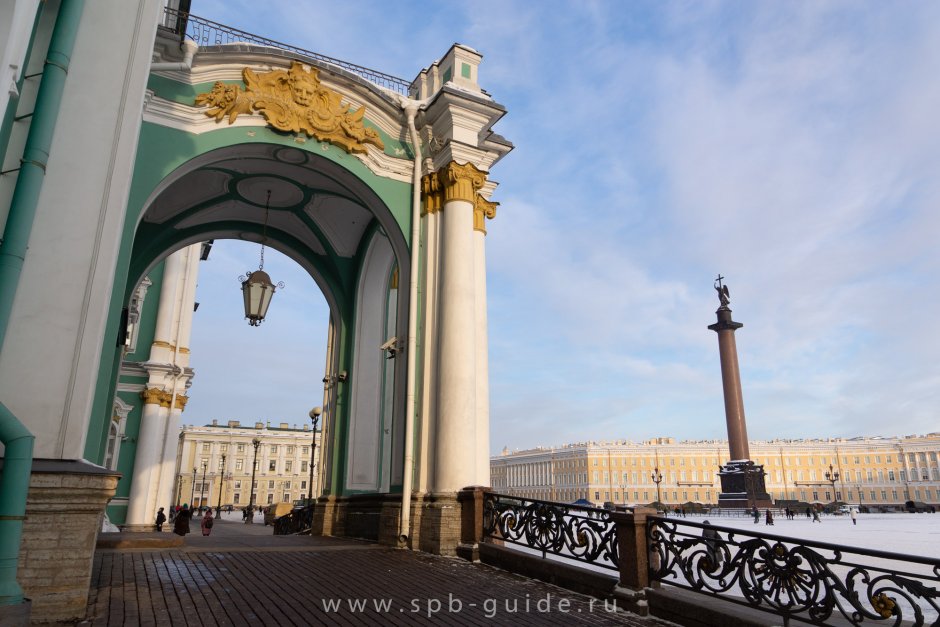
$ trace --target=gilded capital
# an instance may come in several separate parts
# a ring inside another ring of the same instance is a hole
[[[422,199],[424,203],[423,215],[436,213],[442,209],[444,199],[443,188],[440,181],[440,177],[438,172],[433,172],[422,177]]]
[[[185,395],[180,394],[176,396],[175,403],[175,407],[183,411],[189,399],[189,397]]]
[[[482,188],[486,181],[486,174],[471,163],[460,165],[453,161],[440,170],[441,179],[444,189],[444,203],[460,200],[475,203],[476,192]]]
[[[164,392],[157,388],[145,388],[140,394],[145,404],[162,404],[161,401]]]
[[[160,406],[163,408],[169,408],[172,401],[172,393],[166,391],[162,391],[160,399]]]
[[[495,218],[496,212],[496,208],[499,203],[486,200],[483,196],[478,194],[476,197],[474,205],[474,230],[482,232],[484,235],[487,233],[485,225],[485,219],[491,219]]]

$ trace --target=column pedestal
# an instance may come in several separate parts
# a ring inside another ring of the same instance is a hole
[[[732,508],[749,508],[753,507],[762,508],[773,507],[772,500],[765,487],[765,473],[762,465],[758,465],[749,460],[733,460],[722,466],[719,472],[721,487],[718,502],[719,507]]]

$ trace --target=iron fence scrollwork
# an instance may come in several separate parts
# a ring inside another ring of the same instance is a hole
[[[798,540],[696,523],[651,518],[647,524],[651,579],[778,614],[788,623],[791,617],[823,626],[831,620],[846,621],[854,625],[873,622],[895,625],[940,625],[940,560]]]
[[[483,533],[486,538],[524,546],[541,552],[543,558],[550,554],[614,570],[618,569],[619,561],[616,525],[607,510],[523,498],[486,492],[484,498]]]

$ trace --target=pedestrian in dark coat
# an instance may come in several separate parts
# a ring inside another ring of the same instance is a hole
[[[173,532],[178,535],[184,536],[190,532],[190,524],[191,512],[188,507],[188,504],[184,504],[182,508],[178,513],[174,522],[174,528]]]
[[[157,531],[162,533],[162,527],[166,520],[166,516],[164,513],[164,508],[160,507],[157,514],[155,522]]]
[[[209,536],[214,523],[212,511],[210,507],[205,514],[202,519],[201,524],[202,536]]]

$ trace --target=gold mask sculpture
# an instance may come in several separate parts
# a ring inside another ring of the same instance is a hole
[[[246,67],[242,70],[245,92],[237,85],[215,82],[212,91],[196,95],[195,104],[211,107],[204,113],[220,122],[226,115],[231,125],[240,113],[249,115],[255,111],[260,112],[271,126],[282,131],[296,133],[303,132],[321,141],[332,143],[351,153],[366,153],[365,143],[384,149],[384,144],[376,131],[363,126],[365,107],[352,111],[350,105],[342,105],[340,94],[320,86],[317,67],[306,71],[300,62],[294,61],[289,70],[275,70],[265,73],[256,73]]]

